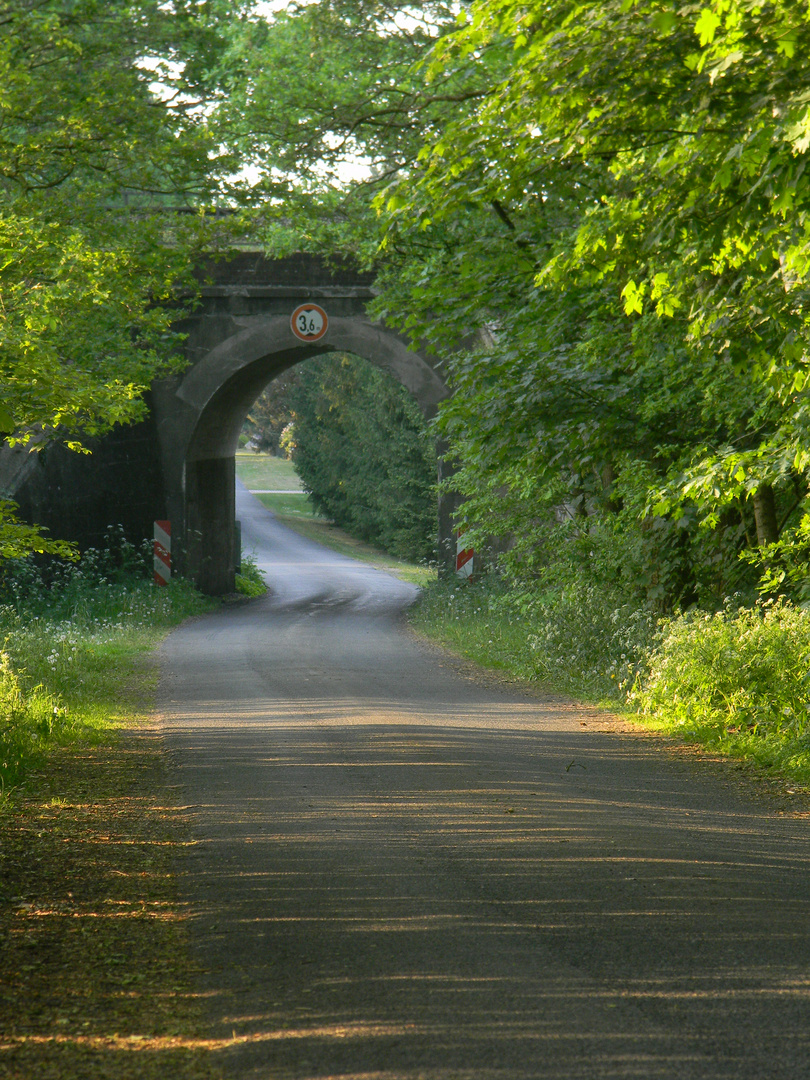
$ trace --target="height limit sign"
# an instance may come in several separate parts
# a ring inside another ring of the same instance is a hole
[[[294,335],[302,341],[311,342],[318,341],[326,334],[328,327],[328,318],[326,313],[319,305],[309,303],[301,305],[294,310],[291,317],[291,328]]]

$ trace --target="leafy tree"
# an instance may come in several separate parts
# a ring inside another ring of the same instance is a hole
[[[335,353],[301,365],[299,378],[288,394],[294,415],[295,450],[293,457],[297,471],[317,508],[347,531],[402,558],[416,560],[432,558],[435,550],[436,515],[435,500],[436,455],[433,440],[417,407],[404,388],[391,377],[360,358]]]
[[[226,93],[214,115],[222,143],[233,148],[250,172],[251,180],[241,193],[247,207],[254,209],[250,226],[275,254],[305,250],[351,252],[364,261],[375,262],[379,238],[371,196],[408,168],[416,158],[425,136],[439,135],[447,120],[484,92],[465,70],[452,71],[429,87],[421,64],[434,43],[457,24],[454,4],[440,0],[411,5],[381,0],[321,0],[313,4],[293,4],[271,16],[250,13],[228,26],[229,48],[222,56],[217,74]]]
[[[0,429],[10,445],[58,438],[79,450],[83,439],[144,415],[142,393],[154,378],[177,362],[170,326],[183,290],[189,290],[190,253],[202,242],[204,220],[175,212],[200,206],[213,197],[217,175],[225,167],[198,108],[208,89],[205,73],[219,42],[209,12],[186,0],[163,3],[152,0],[6,0],[0,7]],[[13,522],[9,503],[0,512],[0,551],[46,543]]]
[[[246,418],[243,431],[249,438],[256,450],[276,454],[282,453],[281,440],[283,431],[293,420],[290,402],[290,395],[296,387],[299,376],[299,368],[293,368],[274,379],[266,388],[251,408]]]
[[[0,360],[1,424],[19,439],[58,429],[72,440],[138,414],[138,392],[154,372],[189,237],[174,216],[170,239],[158,204],[197,206],[209,199],[217,182],[249,209],[249,226],[276,254],[303,249],[351,251],[379,271],[377,313],[444,355],[456,390],[440,421],[456,455],[467,516],[484,533],[500,533],[512,573],[532,577],[576,559],[664,604],[735,587],[746,578],[737,553],[758,544],[776,581],[782,559],[793,581],[807,530],[795,532],[808,488],[806,159],[810,143],[810,21],[800,0],[708,0],[703,8],[673,0],[477,0],[460,10],[438,0],[414,8],[382,0],[324,0],[265,16],[245,4],[10,0],[0,14],[9,33],[0,45],[0,250],[15,253],[0,260],[7,351]],[[246,179],[237,186],[221,180],[238,162]]]
[[[790,2],[756,6],[724,0],[703,9],[656,0],[537,4],[484,0],[471,5],[459,30],[440,39],[433,51],[434,78],[473,62],[494,79],[472,112],[451,120],[377,205],[387,215],[389,261],[380,310],[418,333],[436,338],[436,315],[446,342],[474,323],[489,331],[490,347],[455,361],[456,396],[443,415],[463,465],[458,482],[471,498],[467,513],[494,524],[505,489],[514,497],[511,529],[536,538],[538,488],[545,491],[546,521],[553,507],[633,506],[641,540],[667,532],[688,563],[703,560],[706,580],[724,589],[736,573],[728,561],[754,528],[758,543],[773,541],[806,489],[806,192],[808,65],[805,43],[810,29],[804,4]],[[694,516],[719,530],[710,540],[693,533]],[[671,583],[669,595],[694,595],[693,585]]]

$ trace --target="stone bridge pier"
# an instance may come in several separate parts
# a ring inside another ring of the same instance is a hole
[[[102,544],[109,525],[122,525],[131,541],[150,536],[154,519],[171,520],[173,566],[210,595],[232,592],[240,553],[235,550],[234,505],[234,457],[245,416],[266,384],[301,360],[329,351],[351,352],[389,372],[408,389],[428,419],[449,392],[434,359],[411,348],[402,336],[367,317],[372,277],[350,269],[332,267],[310,255],[271,261],[256,253],[243,253],[232,259],[211,264],[198,307],[177,325],[186,335],[187,367],[178,375],[155,383],[147,397],[150,415],[144,422],[90,443],[92,455],[77,455],[54,443],[33,454],[25,450],[0,449],[0,497],[14,498],[24,519],[46,526],[53,536],[75,541],[82,547]],[[291,318],[296,309],[306,305],[319,307],[327,317],[323,331],[301,338],[293,332]],[[439,548],[448,564],[455,557],[450,502],[440,499],[438,509]]]

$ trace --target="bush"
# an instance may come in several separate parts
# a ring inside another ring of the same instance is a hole
[[[810,733],[810,614],[783,600],[758,603],[753,607],[735,607],[731,601],[715,615],[699,612],[684,614],[665,623],[661,642],[649,657],[647,674],[631,698],[641,714],[666,718],[669,723],[685,730],[713,729],[720,733],[782,734],[800,738]]]
[[[639,676],[645,669],[649,653],[658,636],[658,619],[650,609],[631,602],[619,591],[599,587],[587,581],[579,581],[555,592],[520,601],[526,610],[531,631],[528,640],[535,657],[537,677],[573,694],[620,699],[623,703]]]
[[[43,690],[42,686],[36,686],[26,693],[23,688],[19,675],[12,669],[9,654],[0,651],[0,792],[20,779],[26,767],[39,759],[50,741],[54,738],[64,720],[65,709],[60,707],[54,697]]]
[[[253,597],[264,595],[267,591],[267,586],[254,558],[247,556],[242,556],[241,572],[236,574],[235,587],[237,592],[248,597]]]
[[[731,601],[717,614],[696,612],[674,618],[665,624],[661,642],[650,656],[647,673],[629,699],[632,706],[658,726],[728,754],[752,760],[763,767],[776,769],[804,783],[810,782],[810,613],[781,599],[738,608]]]
[[[41,562],[34,558],[3,561],[0,580],[0,790],[16,785],[52,744],[97,737],[98,733],[133,719],[132,704],[144,683],[144,658],[164,631],[188,616],[212,607],[186,581],[175,580],[166,588],[157,587],[145,573],[144,550],[120,541],[120,532],[113,530],[114,545],[108,550],[89,550],[78,563]]]

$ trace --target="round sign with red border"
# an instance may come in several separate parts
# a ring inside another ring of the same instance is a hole
[[[297,307],[291,315],[291,329],[295,336],[304,341],[311,342],[319,340],[326,334],[328,327],[328,317],[324,309],[316,304],[308,303]]]

